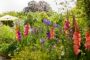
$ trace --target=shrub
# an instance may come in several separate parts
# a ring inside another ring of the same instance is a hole
[[[13,41],[15,38],[15,33],[14,29],[13,29],[8,26],[1,26],[0,29],[0,43],[5,43],[3,42],[8,43],[9,43]]]

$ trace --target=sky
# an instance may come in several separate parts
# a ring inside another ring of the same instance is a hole
[[[6,12],[9,11],[22,11],[24,7],[27,7],[28,6],[28,2],[33,1],[31,0],[0,0],[0,13]],[[61,6],[57,6],[55,3],[55,1],[59,2],[62,1],[64,2],[65,0],[42,0],[45,1],[50,4],[50,5],[54,11],[58,11],[58,7],[59,7]],[[75,6],[75,2],[73,2],[68,5],[72,7]],[[38,2],[39,1],[41,0],[34,0]]]

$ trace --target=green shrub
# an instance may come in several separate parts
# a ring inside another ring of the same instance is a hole
[[[4,26],[4,25],[0,27],[0,43],[5,43],[3,42],[8,43],[9,43],[13,41],[14,39],[15,41],[15,30],[12,28],[8,26]]]

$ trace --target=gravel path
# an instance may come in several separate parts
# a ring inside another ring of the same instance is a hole
[[[4,57],[0,56],[0,60],[9,60],[11,59],[7,59]]]

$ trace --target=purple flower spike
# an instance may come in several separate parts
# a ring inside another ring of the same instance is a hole
[[[47,19],[43,19],[43,23],[47,24],[45,23],[47,23]]]
[[[50,38],[50,32],[47,32],[47,36],[49,40]]]
[[[51,23],[48,19],[47,24],[48,25],[52,24]]]
[[[58,24],[54,24],[54,27],[58,27]]]
[[[21,38],[21,34],[19,30],[18,32],[18,39],[20,42]]]
[[[49,20],[45,19],[43,19],[43,23],[47,24],[45,25],[50,25],[51,23]]]

